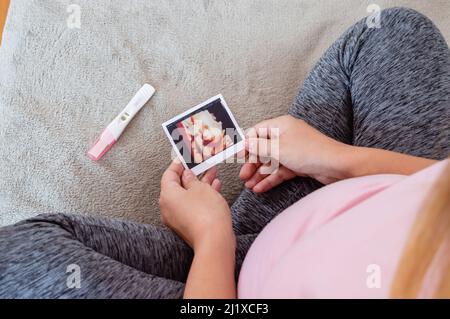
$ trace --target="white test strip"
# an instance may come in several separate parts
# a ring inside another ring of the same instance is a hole
[[[125,129],[131,121],[141,109],[150,99],[154,95],[155,91],[154,87],[148,84],[144,84],[144,86],[140,89],[123,110],[106,128],[88,151],[87,156],[96,162],[105,155],[118,140]]]

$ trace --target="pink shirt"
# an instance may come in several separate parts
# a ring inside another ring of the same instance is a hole
[[[241,270],[238,286],[238,298],[387,298],[399,259],[417,214],[421,210],[423,202],[447,164],[448,160],[436,164],[411,176],[391,175],[377,175],[351,179],[332,184],[314,192],[290,207],[272,221],[259,235],[250,249]]]

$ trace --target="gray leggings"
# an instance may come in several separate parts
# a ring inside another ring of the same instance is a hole
[[[396,8],[382,11],[381,29],[369,29],[364,20],[353,26],[330,47],[309,75],[288,114],[302,119],[334,139],[353,145],[386,149],[423,157],[442,159],[450,154],[450,52],[445,40],[430,20],[413,10]],[[167,229],[124,221],[90,217],[54,214],[40,216],[0,229],[0,297],[63,298],[180,298],[193,256],[191,249],[180,239]],[[305,178],[296,178],[262,195],[256,195],[245,189],[232,207],[234,227],[238,239],[236,275],[252,242],[265,225],[286,208],[322,185],[316,181]],[[80,289],[73,276],[78,274],[79,265]],[[75,273],[67,272],[69,265],[75,265]]]

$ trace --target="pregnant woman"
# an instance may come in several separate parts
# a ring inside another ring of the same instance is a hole
[[[428,18],[412,10],[395,8],[382,11],[380,28],[369,28],[363,20],[354,25],[331,46],[308,76],[288,115],[259,123],[245,142],[249,156],[269,158],[275,156],[264,146],[267,138],[279,142],[279,170],[266,176],[261,163],[245,163],[240,174],[247,187],[230,209],[220,194],[220,184],[214,169],[207,172],[200,180],[175,161],[162,176],[160,205],[163,222],[173,230],[125,221],[59,214],[38,216],[0,230],[0,297],[77,298],[186,298],[331,297],[450,297],[450,269],[448,255],[450,235],[450,163],[446,159],[450,152],[450,51],[442,35]],[[261,136],[259,131],[277,127],[279,135]],[[77,273],[79,280],[71,281]]]

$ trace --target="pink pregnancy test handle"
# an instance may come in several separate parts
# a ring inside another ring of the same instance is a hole
[[[111,148],[116,142],[114,135],[110,132],[108,128],[106,128],[100,136],[95,142],[91,148],[87,151],[86,155],[91,159],[94,161],[97,161],[101,159]]]

